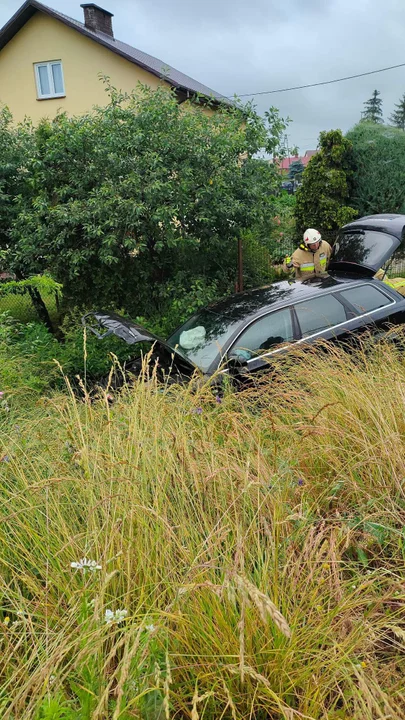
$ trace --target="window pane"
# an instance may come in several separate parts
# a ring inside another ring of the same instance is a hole
[[[206,372],[214,361],[222,352],[222,348],[240,324],[240,320],[230,317],[225,314],[219,315],[207,309],[203,309],[188,320],[169,337],[166,343],[190,360],[196,365]]]
[[[392,300],[378,290],[377,288],[370,285],[363,285],[341,292],[342,297],[348,300],[356,309],[360,313],[365,313],[385,306],[390,304]]]
[[[64,92],[61,63],[56,63],[51,66],[52,70],[52,74],[55,94],[60,94],[64,93]]]
[[[38,74],[40,87],[39,89],[41,95],[47,95],[51,94],[48,72],[48,66],[38,66]]]
[[[293,340],[293,331],[290,310],[287,308],[267,315],[254,323],[240,336],[230,352],[243,355],[246,359],[269,349],[279,344]]]
[[[351,232],[342,230],[339,234],[333,249],[333,261],[338,262],[349,262],[379,268],[386,258],[391,256],[393,252],[393,248],[398,244],[398,239],[389,233],[367,230],[355,230]]]
[[[332,295],[325,295],[325,296],[297,304],[295,308],[303,337],[310,335],[327,328],[346,321],[346,314],[344,306]]]

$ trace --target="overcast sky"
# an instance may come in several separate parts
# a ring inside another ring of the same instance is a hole
[[[266,0],[98,0],[98,4],[114,13],[113,26],[117,38],[149,53],[225,95],[252,93],[317,82],[368,71],[405,62],[404,36],[405,26],[405,2],[401,0]],[[319,132],[325,129],[340,128],[345,131],[358,121],[364,102],[376,88],[381,91],[385,119],[392,111],[394,105],[405,91],[405,67],[383,73],[318,88],[258,96],[255,100],[260,113],[273,104],[293,120],[288,131],[289,146],[297,145],[302,152],[316,147]],[[82,11],[79,0],[47,0],[46,4],[82,21]],[[0,27],[6,22],[22,3],[18,0],[0,0]]]

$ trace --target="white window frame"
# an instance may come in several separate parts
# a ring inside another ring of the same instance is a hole
[[[66,96],[65,89],[65,83],[64,78],[62,60],[54,60],[52,61],[40,62],[34,64],[35,77],[37,90],[37,99],[41,100],[64,97]],[[54,85],[52,72],[51,65],[60,65],[63,87],[63,93],[56,93],[54,90]],[[49,86],[52,92],[48,94],[42,94],[41,89],[41,85],[39,71],[40,67],[47,67]]]

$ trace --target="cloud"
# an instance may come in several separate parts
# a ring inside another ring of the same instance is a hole
[[[114,14],[113,24],[116,37],[152,54],[225,95],[251,93],[338,78],[403,62],[403,29],[405,25],[405,4],[393,0],[311,0],[136,0],[97,0]],[[255,99],[261,113],[271,105],[279,107],[282,114],[294,119],[288,133],[290,145],[299,145],[301,150],[315,148],[319,131],[339,127],[345,131],[358,121],[364,102],[376,88],[381,91],[386,119],[405,90],[405,68],[342,83],[292,92],[260,96]],[[49,5],[78,19],[82,17],[79,0],[46,0]],[[19,6],[18,0],[0,0],[0,24],[4,23]]]

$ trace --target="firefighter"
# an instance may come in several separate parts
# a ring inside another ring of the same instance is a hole
[[[304,232],[303,241],[290,257],[286,258],[283,265],[283,270],[287,272],[293,269],[295,270],[295,278],[299,280],[303,280],[309,277],[325,274],[327,270],[331,254],[331,246],[326,241],[322,240],[321,235],[316,229],[309,228]]]
[[[400,277],[394,278],[388,278],[385,271],[381,268],[375,275],[374,277],[382,281],[402,295],[405,296],[405,278]]]

